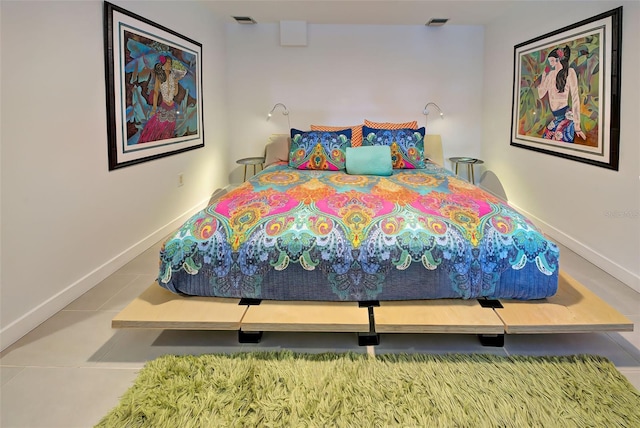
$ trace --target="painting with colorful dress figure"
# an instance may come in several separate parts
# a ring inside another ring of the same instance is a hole
[[[202,45],[175,32],[105,1],[105,42],[108,116],[109,156],[109,170],[115,169],[186,151],[204,146],[202,98]]]
[[[622,7],[610,11],[515,46],[511,145],[616,170],[618,166],[620,111],[620,81],[622,21]]]

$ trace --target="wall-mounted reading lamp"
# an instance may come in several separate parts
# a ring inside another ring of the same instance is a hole
[[[429,135],[425,135],[424,146],[424,153],[427,158],[439,165],[444,166],[444,160],[441,136],[437,134],[433,134]],[[444,119],[444,114],[437,104],[430,102],[425,105],[423,112],[425,116],[425,123],[428,123],[429,107],[434,107],[440,114],[441,119]]]
[[[282,114],[287,117],[289,128],[290,130],[291,128],[289,116],[289,112],[287,108],[284,104],[280,103],[276,103],[268,114],[267,119],[268,122],[271,118],[273,113],[278,107],[282,107],[283,111]]]
[[[444,115],[442,111],[438,105],[432,102],[430,102],[426,104],[423,110],[423,114],[426,116],[425,120],[429,119],[428,118],[429,112],[429,107],[432,106],[436,109],[437,109],[440,115],[441,119],[444,119]]]

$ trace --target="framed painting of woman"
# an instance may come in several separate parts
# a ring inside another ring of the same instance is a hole
[[[120,168],[198,148],[204,146],[202,84],[202,46],[197,42],[105,1],[104,7],[107,107],[109,170]]]
[[[622,40],[622,7],[621,7],[514,46],[514,73],[511,145],[615,170],[618,170],[619,152],[621,44]]]

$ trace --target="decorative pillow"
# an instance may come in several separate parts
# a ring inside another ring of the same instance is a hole
[[[290,137],[286,134],[273,134],[269,137],[269,141],[265,148],[265,159],[264,168],[276,162],[282,161],[287,162],[289,158],[290,144]]]
[[[346,148],[351,146],[351,129],[345,129],[333,132],[313,131],[302,131],[291,128],[291,146],[289,158],[289,165],[294,168],[301,169],[326,170],[340,170],[345,169],[345,152]]]
[[[346,170],[347,174],[360,175],[371,175],[388,176],[392,175],[393,170],[390,146],[376,146],[346,147]]]
[[[408,128],[395,130],[370,128],[364,125],[363,130],[363,146],[381,145],[390,146],[393,168],[398,169],[405,169],[424,168],[424,142],[425,128],[413,129]]]
[[[395,130],[408,128],[409,129],[418,129],[417,121],[412,121],[403,123],[381,122],[374,122],[364,119],[364,125],[371,128],[386,129],[390,129]]]
[[[333,126],[315,125],[311,125],[311,131],[339,131],[346,128],[350,128],[352,132],[351,143],[351,147],[357,147],[362,145],[362,129],[363,125],[358,125],[347,127],[348,126],[341,127]]]

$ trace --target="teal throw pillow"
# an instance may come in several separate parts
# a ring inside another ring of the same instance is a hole
[[[348,147],[346,150],[346,173],[356,175],[369,175],[388,176],[392,175],[393,171],[391,156],[391,150],[389,146],[363,146],[359,147]]]

